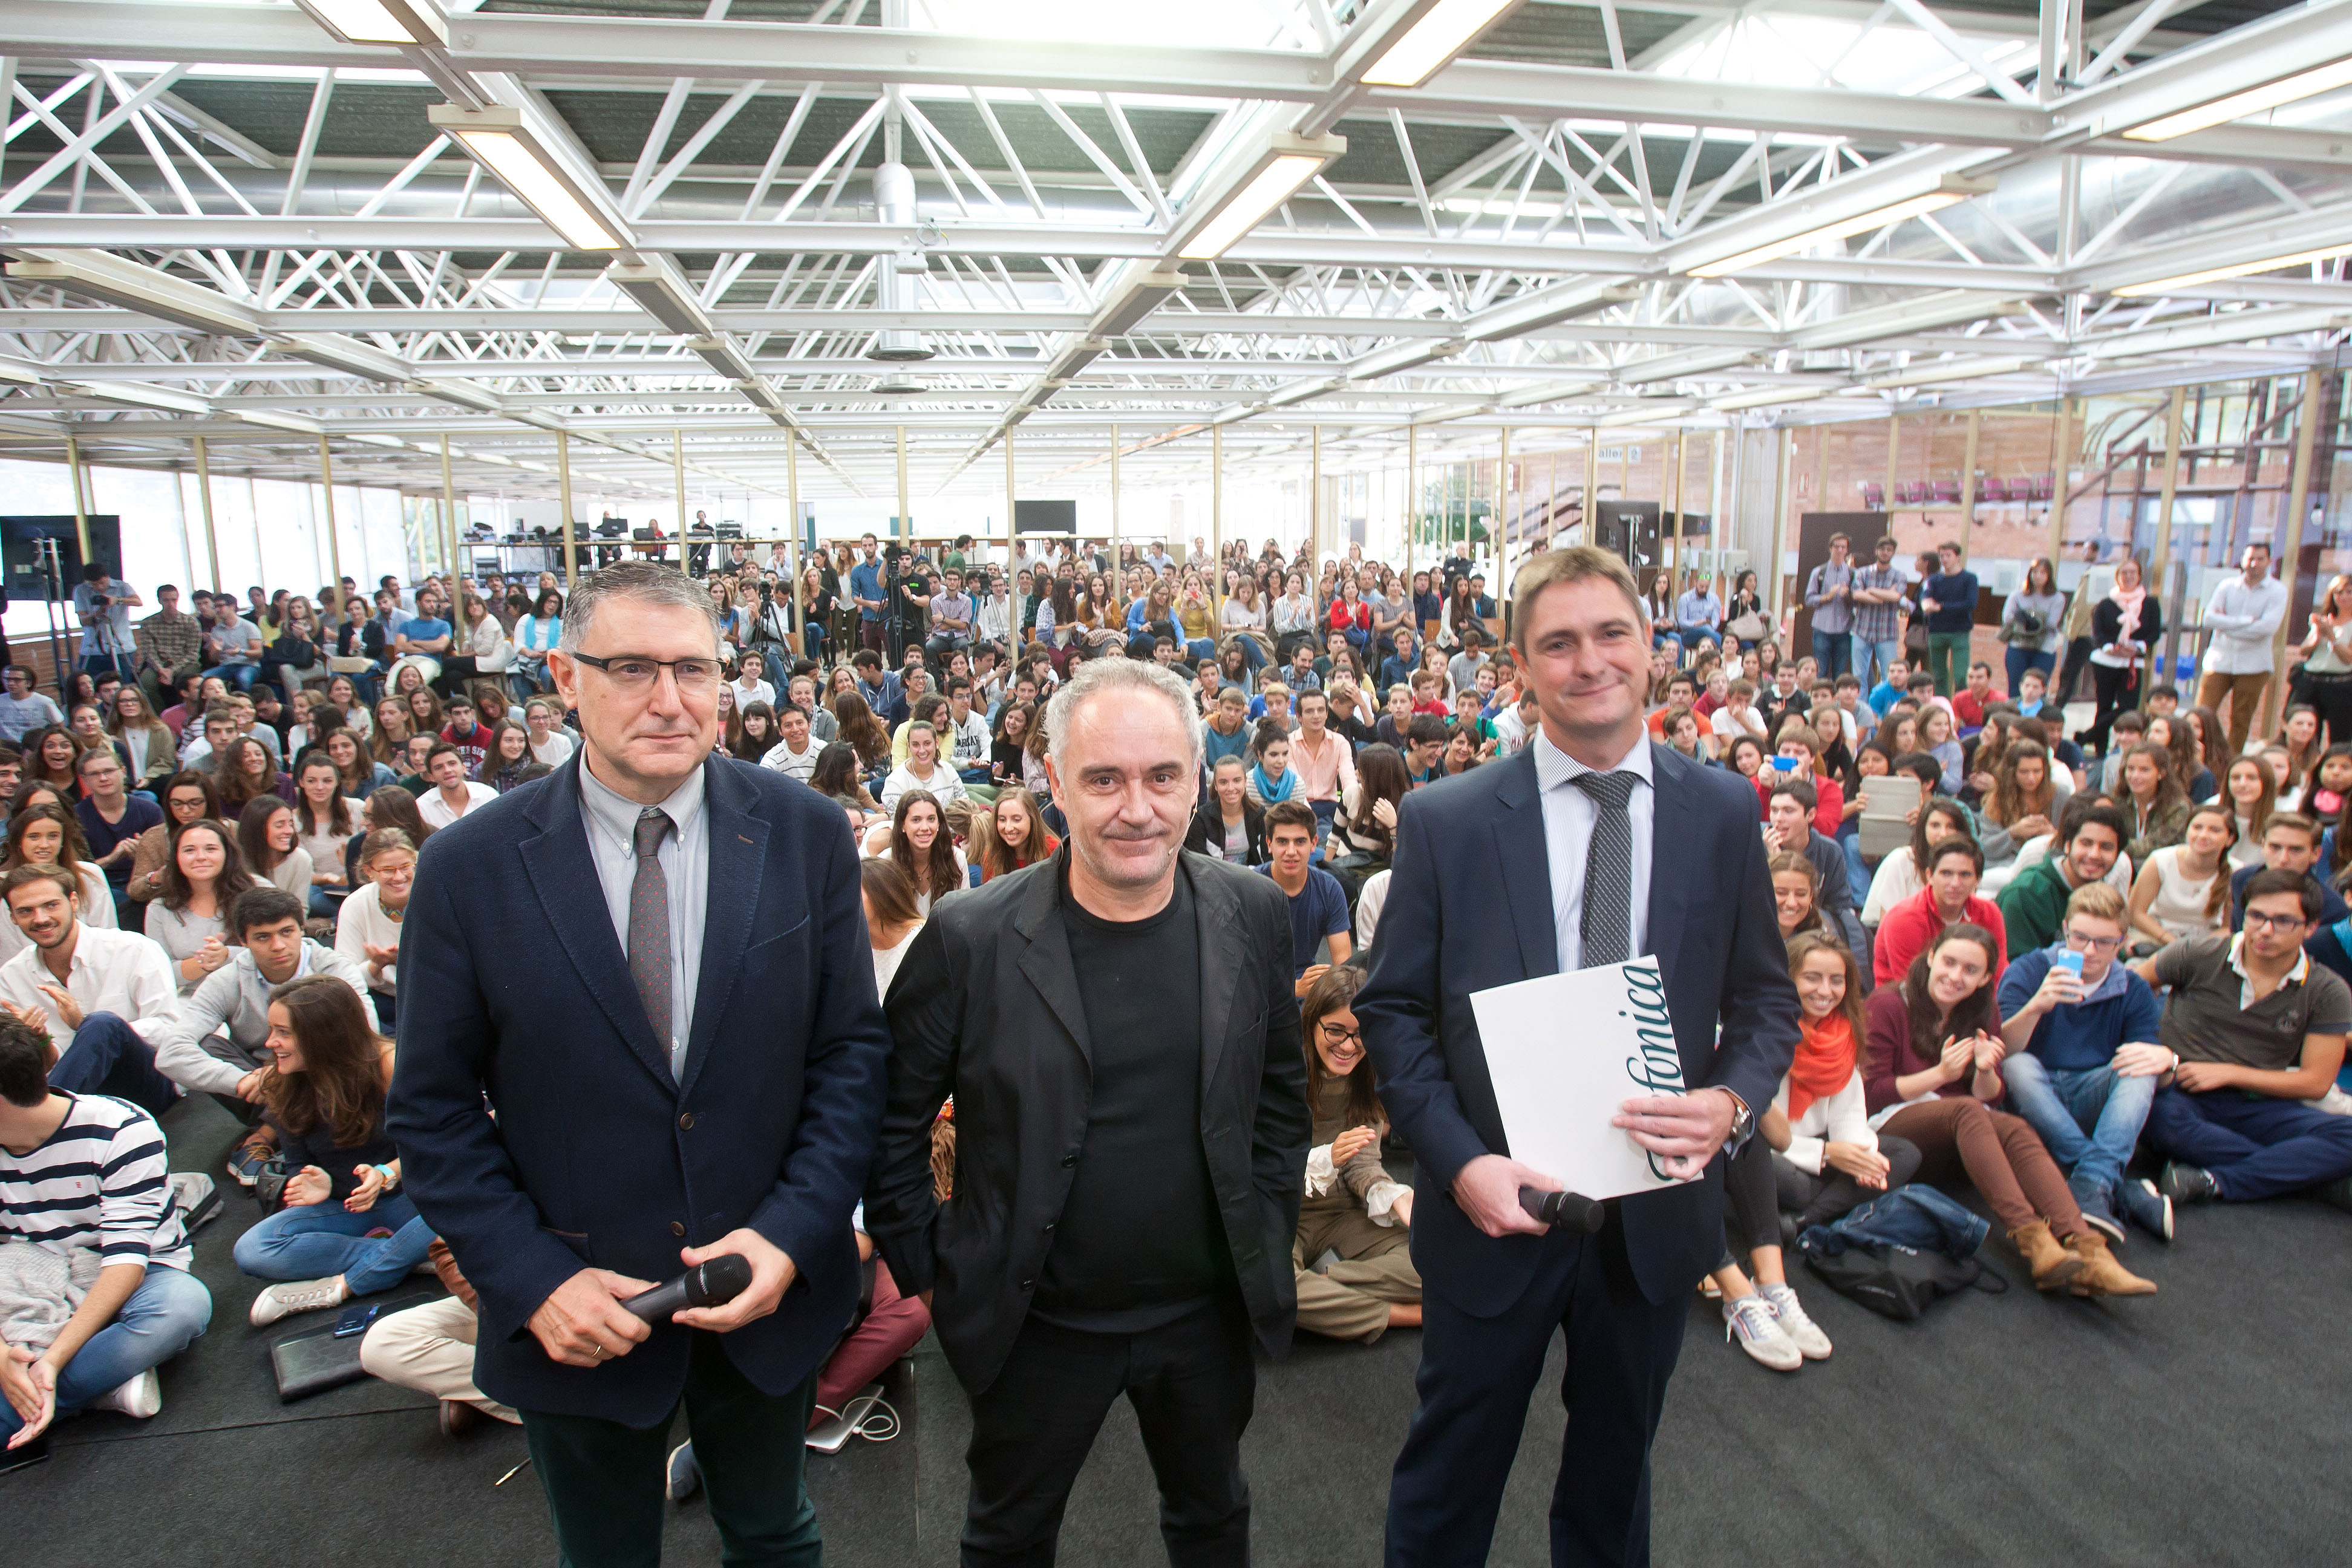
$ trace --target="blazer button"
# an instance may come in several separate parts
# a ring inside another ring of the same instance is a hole
[[[1035,1282],[1034,1279],[1022,1280],[1020,1289],[1025,1292],[1034,1289]]]
[[[675,1237],[683,1237],[686,1233],[686,1227],[682,1222],[674,1221],[670,1223],[669,1227]]]
[[[1066,1168],[1074,1167],[1077,1161],[1078,1156],[1075,1151],[1065,1154],[1061,1161],[1062,1166]]]
[[[1055,1223],[1049,1222],[1043,1226],[1043,1233],[1049,1236],[1055,1232]]]
[[[689,1131],[695,1126],[695,1117],[690,1111],[680,1115],[677,1125],[681,1131]]]

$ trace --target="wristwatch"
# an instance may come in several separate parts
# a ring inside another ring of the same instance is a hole
[[[1733,1100],[1735,1110],[1732,1124],[1722,1149],[1727,1159],[1739,1152],[1753,1133],[1753,1116],[1746,1102],[1734,1091],[1721,1086],[1710,1086],[1717,1089]]]

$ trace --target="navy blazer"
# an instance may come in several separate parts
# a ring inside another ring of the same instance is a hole
[[[475,1378],[485,1393],[517,1408],[649,1425],[673,1409],[686,1380],[689,1331],[665,1323],[625,1356],[590,1369],[554,1363],[526,1328],[528,1318],[564,1279],[591,1266],[661,1282],[683,1269],[679,1250],[751,1227],[789,1255],[799,1271],[776,1313],[721,1337],[736,1367],[768,1394],[790,1392],[826,1356],[856,1309],[861,1277],[850,1221],[877,1139],[888,1046],[863,916],[857,853],[838,808],[782,774],[714,754],[704,764],[710,860],[699,984],[681,1085],[633,986],[585,835],[576,756],[565,766],[467,815],[425,844],[401,942],[399,1043],[386,1121],[402,1152],[405,1187],[480,1294]]]
[[[1559,1236],[1486,1237],[1450,1197],[1455,1173],[1478,1154],[1509,1152],[1469,996],[1476,991],[1558,973],[1558,940],[1533,748],[1410,794],[1399,816],[1392,876],[1367,983],[1353,1003],[1379,1077],[1381,1098],[1426,1173],[1412,1224],[1412,1254],[1426,1287],[1475,1317],[1506,1311],[1529,1284],[1541,1247],[1566,1244]],[[1799,1004],[1788,973],[1749,783],[1734,772],[1706,767],[1652,743],[1654,815],[1645,950],[1659,958],[1686,1086],[1727,1088],[1760,1116],[1790,1065],[1798,1037]],[[1697,1182],[1625,1198],[1621,1207],[1627,1251],[1643,1294],[1659,1303],[1692,1288],[1723,1256],[1721,1158]]]

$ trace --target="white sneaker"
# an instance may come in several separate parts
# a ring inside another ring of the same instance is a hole
[[[1770,1306],[1782,1331],[1797,1345],[1805,1359],[1817,1361],[1829,1359],[1832,1351],[1832,1342],[1803,1310],[1792,1288],[1785,1283],[1760,1287],[1760,1293]]]
[[[162,1407],[159,1375],[151,1368],[91,1402],[89,1409],[114,1411],[136,1419],[149,1419],[159,1414]]]
[[[248,1315],[253,1327],[265,1327],[290,1315],[339,1306],[349,1299],[349,1292],[341,1275],[331,1279],[280,1283],[268,1286],[257,1296]]]
[[[1741,1348],[1757,1363],[1778,1372],[1794,1372],[1802,1365],[1803,1352],[1781,1328],[1770,1304],[1760,1294],[1754,1293],[1723,1302],[1722,1311],[1727,1326],[1727,1342],[1736,1337]]]

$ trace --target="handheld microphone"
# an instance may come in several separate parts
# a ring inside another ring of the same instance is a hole
[[[752,1280],[752,1268],[747,1259],[739,1254],[720,1254],[666,1283],[620,1303],[625,1309],[648,1323],[665,1323],[679,1310],[721,1306],[743,1291]]]
[[[1562,1226],[1589,1235],[1599,1234],[1605,1222],[1605,1210],[1601,1203],[1568,1191],[1543,1191],[1522,1185],[1517,1192],[1519,1205],[1528,1216],[1548,1226]]]

